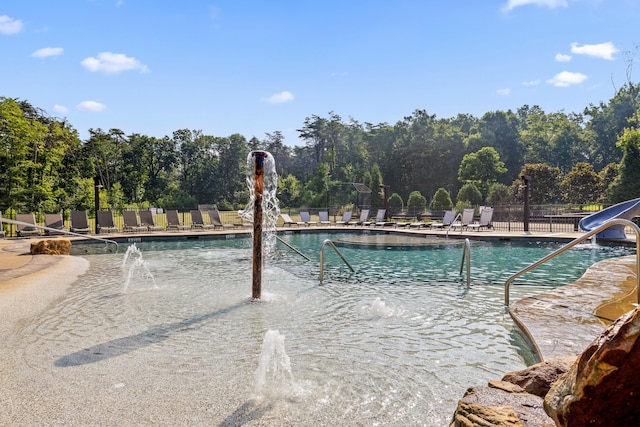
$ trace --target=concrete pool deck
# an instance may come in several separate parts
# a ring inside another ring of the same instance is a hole
[[[545,360],[555,357],[579,354],[615,319],[634,308],[637,302],[636,279],[636,256],[629,256],[602,261],[592,266],[576,282],[511,303],[508,309],[511,316],[532,343],[539,358]],[[0,299],[5,299],[4,306],[12,299],[11,292],[31,282],[30,278],[53,276],[67,276],[70,256],[32,256],[29,252],[31,243],[43,239],[54,239],[62,237],[0,238]],[[457,238],[506,240],[529,239],[563,241],[568,242],[583,235],[579,232],[561,233],[485,231],[445,231],[388,227],[376,227],[373,231],[423,237],[430,236]],[[102,235],[98,237],[130,243],[147,239],[170,238],[212,238],[227,234],[247,234],[250,230],[245,229],[138,233],[116,233]],[[279,231],[296,233],[303,232],[356,230],[364,227],[342,226],[279,227]],[[70,240],[85,240],[80,237],[70,236]],[[69,274],[68,280],[75,280],[75,274]],[[635,236],[630,235],[629,241],[635,242]],[[75,270],[78,263],[72,263]]]

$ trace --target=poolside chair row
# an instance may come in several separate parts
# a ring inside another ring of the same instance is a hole
[[[420,221],[412,222],[401,222],[389,221],[385,219],[386,209],[379,209],[374,220],[368,220],[370,210],[364,209],[361,211],[359,219],[353,220],[351,211],[344,212],[341,220],[335,221],[335,225],[341,225],[343,226],[354,225],[381,227],[390,226],[416,228],[423,228],[442,229],[446,228],[463,230],[464,229],[480,230],[484,228],[491,228],[493,212],[493,208],[489,207],[482,207],[480,211],[480,217],[478,222],[474,222],[475,209],[464,209],[462,214],[459,218],[455,211],[445,211],[442,221],[430,222],[424,222]],[[301,221],[295,221],[287,214],[281,214],[285,226],[291,226],[330,225],[329,215],[327,211],[321,211],[319,214],[319,221],[311,221],[309,212],[300,212]]]
[[[202,211],[198,210],[191,210],[191,226],[182,226],[177,210],[166,210],[167,224],[166,228],[155,224],[153,213],[149,210],[143,210],[138,212],[131,210],[122,212],[124,224],[122,228],[122,232],[138,232],[193,229],[224,229],[235,225],[223,223],[217,209],[208,210],[209,222],[205,222]],[[50,236],[64,234],[69,231],[78,234],[86,234],[91,232],[87,211],[77,211],[71,211],[71,228],[65,227],[62,214],[45,214],[44,229],[37,226],[34,214],[16,214],[16,220],[20,223],[17,227],[17,236],[22,237],[40,236],[45,235]],[[100,233],[111,233],[120,231],[114,220],[113,212],[109,210],[101,210],[97,214]],[[0,237],[5,237],[4,232],[0,226]]]

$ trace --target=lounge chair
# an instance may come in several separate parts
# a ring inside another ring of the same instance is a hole
[[[474,213],[475,213],[474,209],[470,208],[471,209],[463,209],[463,212],[461,216],[460,221],[456,221],[451,224],[451,228],[460,228],[461,231],[468,227],[473,221]]]
[[[329,215],[328,211],[320,211],[319,214],[320,225],[330,225],[331,223],[331,221],[329,219]]]
[[[453,221],[454,221],[456,216],[456,212],[454,211],[445,211],[443,218],[441,222],[434,222],[429,224],[429,227],[434,228],[443,228],[447,226],[450,226]]]
[[[354,221],[350,221],[350,224],[357,225],[362,225],[367,221],[369,214],[370,210],[368,209],[362,209],[360,213],[359,219]]]
[[[211,222],[215,229],[216,228],[234,228],[234,224],[227,224],[223,223],[221,219],[220,212],[216,209],[212,209],[208,211],[208,212]]]
[[[90,232],[90,228],[88,224],[88,216],[86,211],[76,211],[71,211],[71,226],[70,231],[75,233],[82,234],[86,234]]]
[[[350,222],[352,217],[352,213],[351,211],[347,211],[343,213],[342,220],[338,221],[336,221],[336,225],[345,225],[343,226],[349,225]]]
[[[301,221],[305,223],[305,225],[309,226],[312,225],[318,225],[318,222],[314,221],[311,221],[310,214],[309,212],[300,212]]]
[[[118,227],[114,223],[113,213],[110,209],[105,211],[98,211],[97,216],[99,229],[99,233],[110,233],[119,231]]]
[[[18,224],[17,234],[20,237],[38,236],[42,234],[39,228],[35,227],[36,223],[34,214],[16,214],[16,220],[26,224]]]
[[[484,207],[480,214],[480,218],[478,223],[469,224],[468,228],[478,231],[484,228],[488,228],[486,229],[492,228],[492,217],[494,210],[492,207]]]
[[[192,210],[190,211],[191,215],[191,228],[207,229],[211,229],[215,227],[212,224],[206,223],[205,224],[203,216],[201,210],[197,209],[198,210]]]
[[[45,234],[50,236],[53,235],[62,235],[68,229],[64,225],[63,218],[62,214],[58,213],[51,214],[45,214],[45,226],[52,230],[45,230]]]
[[[140,225],[136,212],[131,210],[126,210],[122,212],[124,222],[123,231],[126,232],[136,232],[147,231],[147,227]]]
[[[299,226],[302,225],[309,225],[302,221],[295,221],[287,214],[283,214],[281,213],[280,215],[284,221],[284,225],[288,226],[295,225]]]
[[[145,227],[149,231],[160,231],[164,230],[164,227],[155,224],[153,214],[150,210],[140,210],[139,213],[140,221],[141,225]]]
[[[166,210],[167,228],[169,230],[174,230],[179,231],[188,229],[188,227],[181,224],[179,217],[178,210]]]
[[[6,237],[4,229],[2,223],[2,214],[0,211],[0,237],[4,238],[5,237]]]

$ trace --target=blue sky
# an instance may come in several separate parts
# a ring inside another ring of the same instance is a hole
[[[282,131],[288,145],[301,145],[297,131],[307,117],[335,112],[346,121],[393,124],[419,108],[444,119],[462,113],[481,117],[485,112],[538,105],[547,112],[580,112],[591,103],[607,102],[627,80],[629,63],[636,62],[630,79],[637,83],[640,36],[640,0],[324,0],[320,1],[282,0],[159,1],[155,0],[23,0],[0,2],[0,96],[24,99],[55,117],[66,118],[85,140],[89,128],[118,128],[125,132],[161,137],[180,129],[202,130],[207,135],[228,136],[234,133],[263,139],[266,133]]]

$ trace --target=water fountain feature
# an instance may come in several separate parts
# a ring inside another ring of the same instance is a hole
[[[125,280],[123,290],[126,293],[132,281],[139,285],[145,285],[150,284],[152,288],[157,289],[157,287],[154,276],[149,269],[143,258],[142,253],[134,243],[128,247],[124,255],[121,265],[121,270]]]

